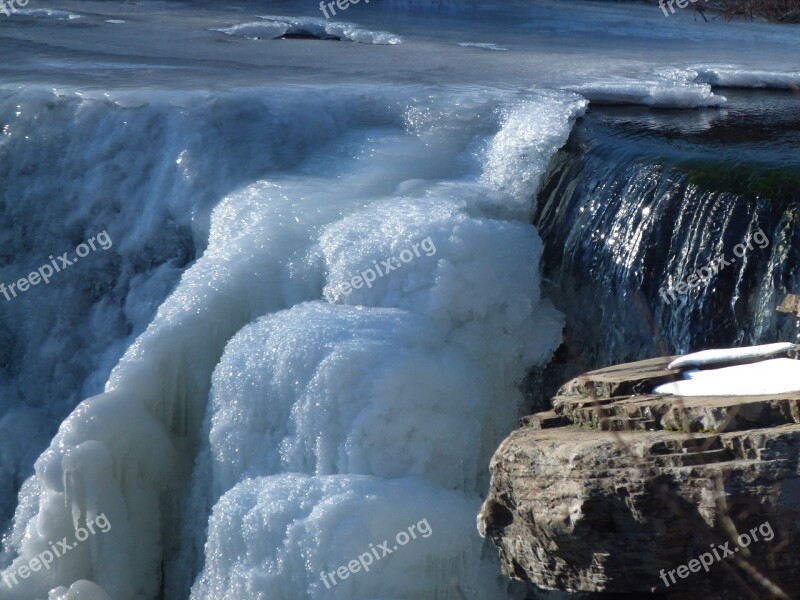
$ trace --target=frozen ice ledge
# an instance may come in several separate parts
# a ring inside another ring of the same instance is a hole
[[[233,37],[242,37],[253,40],[294,38],[301,39],[312,39],[336,41],[349,41],[358,43],[382,45],[394,45],[403,43],[403,39],[399,36],[383,31],[373,31],[360,28],[353,23],[328,20],[314,17],[276,16],[257,16],[261,21],[250,21],[220,28],[210,29]]]
[[[800,543],[794,532],[800,516],[798,462],[800,454],[800,392],[745,396],[741,395],[691,397],[650,393],[659,385],[679,381],[684,374],[667,366],[677,357],[662,357],[588,372],[566,383],[552,400],[553,410],[523,417],[520,427],[501,444],[491,462],[491,486],[478,518],[479,532],[497,545],[505,574],[542,588],[566,591],[680,595],[684,599],[730,598],[749,597],[800,598]],[[775,534],[770,541],[763,539],[712,566],[665,586],[659,572],[686,565],[712,545],[738,548],[738,537],[767,522]],[[777,361],[797,362],[770,352],[747,368]],[[737,368],[723,361],[707,372]],[[758,357],[729,357],[734,363],[759,359]]]

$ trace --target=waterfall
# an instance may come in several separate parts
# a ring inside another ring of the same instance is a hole
[[[668,353],[673,354],[699,349],[793,340],[796,328],[791,318],[774,311],[786,294],[800,291],[797,269],[800,247],[800,200],[797,195],[800,178],[791,150],[765,153],[756,141],[735,141],[745,123],[731,119],[702,124],[676,141],[676,122],[671,114],[640,116],[636,111],[600,109],[591,112],[577,125],[567,145],[554,157],[542,188],[534,221],[545,242],[545,292],[568,317],[566,340],[582,370]],[[771,131],[780,131],[783,118],[788,122],[790,115],[772,115]],[[680,294],[675,288],[695,274],[694,286]],[[734,138],[725,151],[714,138]]]

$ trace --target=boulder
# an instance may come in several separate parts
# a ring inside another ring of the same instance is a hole
[[[552,400],[553,410],[524,417],[520,426],[499,447],[490,463],[491,485],[478,518],[478,530],[497,546],[505,574],[549,590],[649,594],[686,599],[800,598],[800,470],[800,395],[684,397],[649,393],[655,386],[680,379],[681,372],[666,367],[676,357],[663,357],[589,372],[566,383]],[[714,556],[712,563],[694,572],[702,555]]]

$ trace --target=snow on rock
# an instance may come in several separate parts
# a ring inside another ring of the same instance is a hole
[[[671,394],[685,396],[744,396],[787,393],[800,391],[800,361],[787,358],[779,358],[756,363],[726,367],[718,369],[688,371],[683,374],[684,380],[661,385],[655,388],[654,394]]]
[[[738,348],[724,349],[712,349],[689,354],[672,361],[668,366],[669,369],[678,369],[693,366],[708,365],[720,363],[732,362],[762,357],[764,358],[785,353],[795,348],[794,344],[786,342]]]

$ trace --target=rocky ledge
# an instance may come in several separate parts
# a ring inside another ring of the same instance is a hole
[[[491,461],[491,489],[478,517],[478,530],[498,547],[505,574],[550,590],[624,593],[688,599],[800,598],[800,472],[800,395],[687,397],[649,393],[657,385],[680,379],[681,372],[666,367],[674,357],[653,359],[589,372],[565,384],[552,401],[553,410],[522,418],[521,426],[502,443]],[[708,570],[697,560],[703,555]]]

